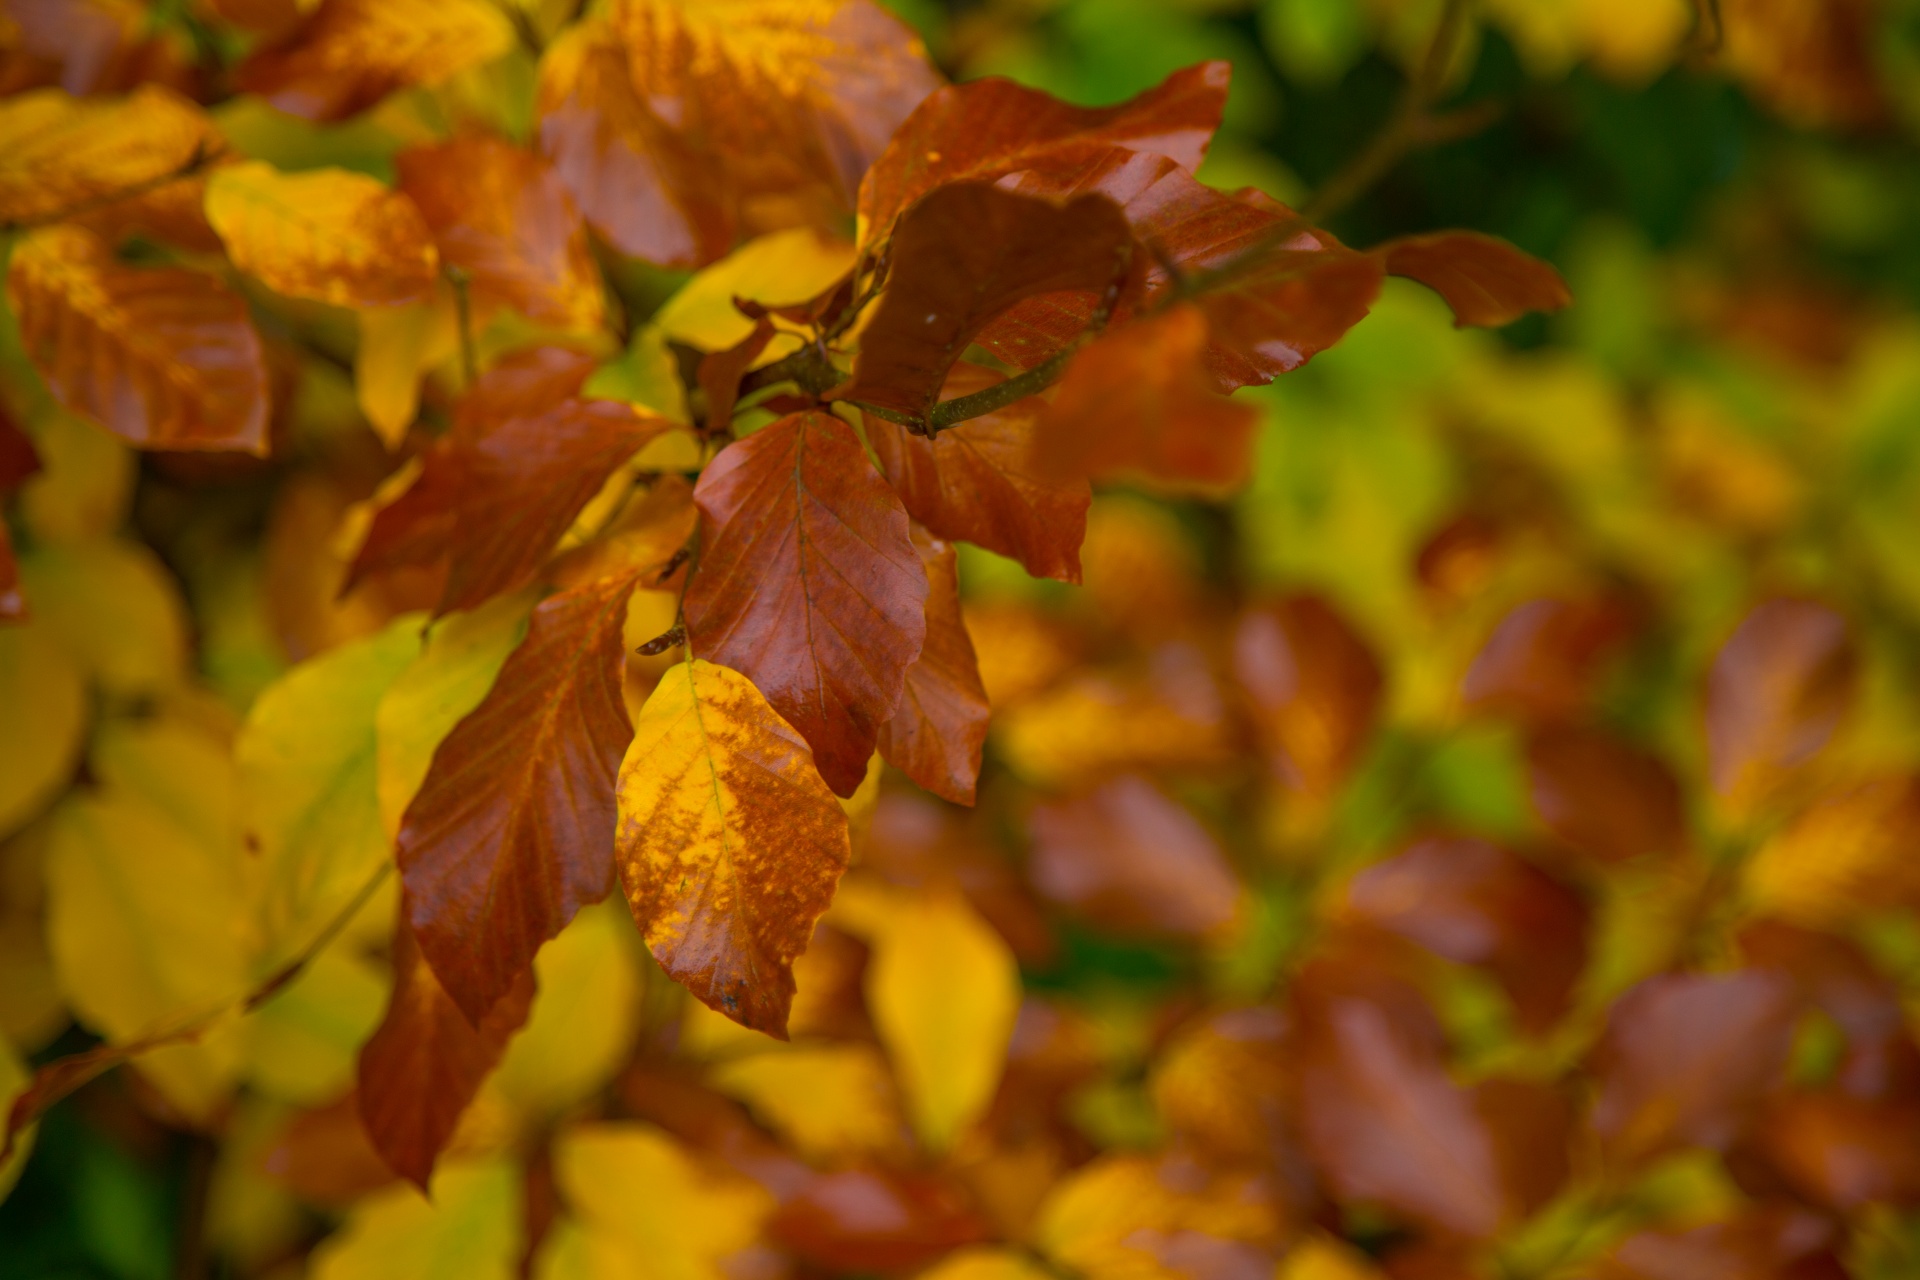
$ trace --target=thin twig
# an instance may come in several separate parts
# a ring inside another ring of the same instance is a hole
[[[470,296],[470,274],[465,268],[448,265],[444,270],[444,275],[454,291],[463,375],[466,389],[471,389],[478,380],[476,347],[473,329]]]

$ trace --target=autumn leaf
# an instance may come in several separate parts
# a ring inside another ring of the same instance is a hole
[[[1208,1258],[1220,1265],[1270,1272],[1280,1228],[1274,1203],[1259,1194],[1257,1181],[1232,1173],[1182,1169],[1171,1160],[1159,1164],[1139,1155],[1109,1153],[1076,1169],[1053,1187],[1040,1211],[1034,1241],[1048,1258],[1081,1274],[1165,1280],[1187,1274],[1193,1258]]]
[[[183,269],[121,267],[103,242],[77,227],[57,226],[35,232],[14,247],[8,275],[8,297],[18,317],[24,346],[62,405],[97,422],[139,447],[266,451],[267,386],[261,346],[243,301],[209,276]]]
[[[1858,675],[1858,655],[1846,620],[1830,608],[1810,601],[1784,598],[1765,601],[1750,612],[1720,650],[1707,677],[1704,714],[1713,787],[1736,813],[1748,811],[1778,790],[1825,748],[1853,703]]]
[[[539,993],[528,1020],[509,1045],[491,1081],[490,1089],[508,1101],[517,1115],[542,1118],[561,1115],[600,1093],[630,1059],[640,1026],[644,980],[634,928],[622,903],[606,902],[584,910],[537,955],[534,967]]]
[[[344,306],[388,306],[421,301],[430,296],[438,271],[438,254],[426,225],[411,200],[366,176],[332,168],[287,175],[258,162],[222,168],[207,182],[206,213],[236,265],[280,293]]]
[[[1291,597],[1245,611],[1234,634],[1234,673],[1241,688],[1247,693],[1256,725],[1277,773],[1294,789],[1318,804],[1330,801],[1358,761],[1381,707],[1384,679],[1378,659],[1348,621],[1325,599],[1312,595]]]
[[[1454,231],[1402,238],[1380,247],[1387,273],[1413,279],[1439,293],[1454,313],[1456,327],[1501,327],[1531,312],[1555,312],[1571,304],[1572,296],[1560,274],[1549,265],[1518,250],[1506,242],[1476,233]]]
[[[711,661],[696,658],[667,671],[645,705],[620,768],[618,862],[629,905],[661,967],[709,1006],[756,1030],[783,1038],[793,993],[792,961],[804,950],[850,856],[846,814],[819,778],[806,744],[744,675]]]
[[[1103,196],[1086,196],[1062,203],[1017,195],[981,183],[959,183],[934,190],[903,214],[893,236],[888,284],[863,334],[852,378],[834,393],[841,398],[885,408],[924,422],[964,349],[988,322],[1024,299],[1068,290],[1118,294],[1133,250],[1133,238],[1119,209]]]
[[[40,221],[95,204],[104,198],[154,185],[185,170],[212,148],[215,136],[204,114],[194,105],[159,85],[146,85],[122,99],[74,98],[56,89],[38,89],[0,102],[0,215],[0,223],[17,224]]]
[[[954,547],[931,537],[916,525],[911,536],[927,573],[926,637],[918,658],[907,668],[900,706],[879,731],[878,748],[883,757],[929,791],[961,805],[973,803],[988,726],[989,708],[971,641],[961,614],[957,558]]]
[[[904,1129],[887,1064],[871,1046],[855,1044],[797,1045],[788,1050],[756,1053],[721,1062],[708,1075],[715,1088],[744,1102],[757,1119],[784,1137],[804,1155],[823,1161],[868,1153],[883,1154],[899,1145]]]
[[[1467,707],[1546,723],[1578,713],[1591,698],[1607,666],[1635,631],[1635,619],[1627,608],[1615,600],[1550,596],[1523,602],[1500,619],[1461,680],[1460,693]]]
[[[10,833],[59,794],[81,755],[88,725],[87,686],[84,670],[55,636],[45,628],[32,625],[0,627],[0,832]]]
[[[723,451],[702,474],[694,492],[702,513],[704,546],[683,605],[693,654],[748,676],[782,718],[806,738],[822,776],[839,795],[851,795],[865,775],[879,732],[899,706],[907,670],[921,653],[926,631],[927,575],[909,537],[908,519],[897,497],[872,467],[850,427],[826,413],[792,414]]]
[[[505,1280],[515,1276],[523,1247],[517,1170],[503,1157],[449,1166],[432,1180],[430,1199],[410,1187],[396,1186],[376,1193],[354,1207],[341,1230],[314,1252],[311,1271],[317,1280]]]
[[[837,1273],[883,1273],[913,1270],[960,1248],[989,1239],[990,1227],[953,1177],[875,1166],[856,1166],[811,1174],[794,1187],[766,1223],[766,1238],[809,1265]]]
[[[1687,842],[1686,814],[1679,781],[1661,760],[1601,730],[1554,724],[1531,733],[1525,745],[1530,799],[1537,814],[1554,835],[1581,853],[1604,862],[1619,862],[1639,856],[1677,853]]]
[[[1920,879],[1909,854],[1915,832],[1920,830],[1920,787],[1909,777],[1882,777],[1839,788],[1821,797],[1765,843],[1744,869],[1744,881],[1756,904],[1769,915],[1818,927],[1837,927],[1860,915],[1912,903],[1920,893]]]

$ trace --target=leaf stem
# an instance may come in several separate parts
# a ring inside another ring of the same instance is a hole
[[[466,389],[471,389],[478,380],[476,347],[473,329],[470,294],[470,275],[463,267],[449,266],[444,269],[444,275],[454,291],[463,375]]]

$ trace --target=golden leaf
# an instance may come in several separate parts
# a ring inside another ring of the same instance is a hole
[[[188,167],[213,136],[208,122],[197,107],[162,87],[147,84],[125,99],[76,99],[57,89],[36,90],[0,103],[0,223],[39,221],[100,202],[102,198],[146,187]]]

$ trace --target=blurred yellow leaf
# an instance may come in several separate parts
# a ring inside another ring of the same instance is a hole
[[[43,626],[31,622],[25,626],[0,627],[0,833],[11,832],[61,790],[76,763],[86,730],[86,692],[82,673],[62,644]]]
[[[41,543],[79,541],[114,533],[125,519],[132,492],[135,466],[132,451],[124,442],[104,430],[71,415],[56,413],[47,416],[33,436],[43,469],[24,483],[17,498],[28,531]]]
[[[186,669],[186,613],[175,582],[156,556],[140,543],[104,538],[41,546],[21,558],[21,575],[34,617],[47,626],[105,692],[122,697],[151,696],[181,681]]]
[[[539,1117],[561,1111],[591,1096],[609,1082],[629,1054],[637,1029],[643,980],[637,961],[640,943],[624,906],[616,901],[583,909],[561,933],[541,949],[535,961],[538,991],[529,1021],[510,1043],[492,1082],[524,1115]]]
[[[1094,1160],[1057,1185],[1042,1208],[1034,1242],[1053,1259],[1080,1273],[1118,1280],[1173,1280],[1183,1274],[1178,1252],[1183,1236],[1198,1235],[1226,1241],[1262,1242],[1277,1234],[1279,1225],[1272,1202],[1250,1181],[1225,1179],[1209,1184],[1195,1171],[1170,1172],[1141,1157],[1108,1155]]]
[[[956,1251],[931,1268],[921,1273],[920,1280],[1047,1280],[1053,1273],[1021,1254],[1008,1249],[979,1247]]]
[[[1381,1280],[1381,1273],[1366,1260],[1365,1256],[1349,1246],[1315,1236],[1294,1249],[1281,1263],[1273,1280]]]
[[[752,333],[753,323],[733,305],[735,296],[773,307],[807,302],[837,282],[852,266],[857,252],[851,243],[804,228],[761,236],[694,276],[656,314],[653,323],[665,338],[712,352],[732,347]]]
[[[883,1151],[897,1145],[904,1133],[899,1108],[885,1062],[872,1048],[857,1043],[776,1048],[719,1063],[707,1076],[713,1087],[744,1102],[756,1118],[790,1142],[805,1157],[817,1160]]]
[[[360,337],[355,360],[355,389],[360,409],[390,450],[402,442],[417,413],[420,381],[425,372],[451,357],[457,348],[459,339],[457,314],[451,299],[437,296],[430,301],[406,305],[361,308],[358,312]]]
[[[257,1010],[247,1022],[246,1075],[249,1083],[264,1095],[301,1105],[320,1105],[340,1095],[351,1084],[359,1050],[377,1026],[385,1006],[389,982],[383,972],[342,943],[319,952],[296,979]]]
[[[12,1045],[0,1037],[0,1107],[10,1107],[11,1099],[27,1085],[31,1076],[26,1065]],[[14,1151],[4,1162],[0,1162],[0,1202],[10,1193],[32,1152],[34,1136],[38,1133],[36,1126],[27,1130],[18,1141]]]
[[[522,1243],[522,1197],[518,1170],[506,1161],[443,1165],[433,1178],[431,1201],[410,1185],[396,1184],[355,1205],[341,1231],[327,1239],[314,1253],[310,1273],[315,1280],[510,1280],[517,1275]]]
[[[1906,777],[1877,779],[1826,795],[1770,839],[1744,869],[1747,891],[1764,913],[1818,928],[1837,927],[1862,914],[1920,902],[1920,867],[1913,855],[1916,838],[1920,836],[1920,785]]]

